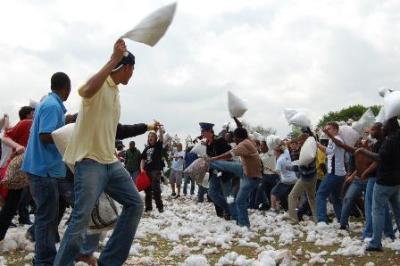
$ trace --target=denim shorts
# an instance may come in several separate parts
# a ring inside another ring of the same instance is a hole
[[[287,197],[290,193],[292,189],[294,186],[294,184],[290,184],[278,183],[278,184],[274,186],[271,192],[271,194],[278,198],[283,198]]]

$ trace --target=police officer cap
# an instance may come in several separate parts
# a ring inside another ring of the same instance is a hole
[[[199,124],[202,131],[207,130],[212,130],[214,125],[215,124],[204,122],[200,122]]]

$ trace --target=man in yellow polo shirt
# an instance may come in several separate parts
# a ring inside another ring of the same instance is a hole
[[[54,265],[61,266],[69,266],[73,264],[82,244],[92,209],[103,190],[124,207],[118,220],[114,231],[99,258],[98,265],[122,265],[128,257],[130,248],[143,211],[143,202],[128,173],[115,155],[114,147],[117,127],[120,116],[120,105],[118,84],[127,85],[133,73],[135,61],[135,57],[127,51],[124,41],[120,39],[115,43],[113,53],[110,59],[101,70],[86,82],[79,90],[82,101],[73,135],[64,155],[64,161],[68,164],[74,166],[75,172],[74,188],[75,196],[74,208],[71,215],[72,218],[62,240]]]

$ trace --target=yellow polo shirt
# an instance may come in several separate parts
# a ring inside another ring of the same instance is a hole
[[[99,91],[95,95],[90,98],[82,97],[79,113],[71,140],[64,154],[64,160],[68,165],[73,165],[85,158],[92,159],[102,164],[108,164],[116,162],[118,160],[115,155],[115,145],[116,131],[120,116],[120,110],[119,89],[110,76],[109,76],[104,83]],[[84,87],[82,86],[78,91],[81,97],[81,92]]]

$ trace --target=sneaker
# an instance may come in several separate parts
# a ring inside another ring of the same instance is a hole
[[[159,213],[163,213],[164,212],[164,208],[163,207],[159,207],[161,208],[158,208]]]
[[[365,250],[369,252],[383,252],[383,251],[382,247],[375,247],[367,246]]]
[[[27,230],[27,232],[25,234],[25,238],[31,242],[35,242],[34,236],[33,235],[31,231]]]
[[[151,212],[153,210],[150,208],[145,208],[145,212]]]
[[[28,218],[27,220],[23,219],[21,220],[19,220],[19,224],[24,225],[32,225],[33,224]]]
[[[176,196],[176,193],[172,193],[171,196],[174,197]]]
[[[262,211],[266,211],[270,209],[270,208],[269,204],[263,203],[261,203],[258,208],[258,209]]]
[[[223,217],[226,221],[230,221],[231,219],[231,215],[226,213],[224,213]]]

